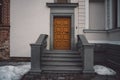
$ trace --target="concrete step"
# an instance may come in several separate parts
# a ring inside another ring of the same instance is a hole
[[[82,55],[77,55],[73,54],[75,55],[67,54],[68,55],[64,54],[54,54],[48,53],[50,54],[44,54],[41,56],[46,57],[64,57],[68,58],[66,57],[70,58],[68,57],[72,58],[70,57],[80,58],[81,56]]]
[[[55,58],[47,57],[49,58],[43,57],[42,56],[42,61],[57,61],[55,62],[60,61],[72,61],[70,62],[80,61],[81,63],[82,59],[80,58],[59,58],[53,57]]]
[[[54,71],[58,70],[67,71],[81,71],[82,69],[83,68],[79,67],[74,66],[76,67],[72,66],[51,66],[53,67],[49,66],[45,66],[41,68],[43,69],[41,70],[49,70]]]
[[[55,54],[80,54],[76,51],[68,50],[49,50],[51,51],[47,50],[45,51],[44,52],[44,53],[48,53]]]
[[[82,72],[82,68],[81,70],[43,70],[42,73],[47,73],[52,74],[50,73],[60,74],[58,73],[62,74],[60,73],[65,74],[67,73],[68,75],[68,73],[72,74],[70,73],[76,74],[74,73],[81,74],[82,74],[83,70]],[[61,80],[60,78],[59,80]]]
[[[65,51],[60,51],[56,50],[58,51],[52,50],[54,51],[45,51],[42,56],[42,70],[45,72],[50,72],[61,73],[59,72],[63,73],[67,72],[70,73],[68,72],[72,73],[71,72],[75,73],[76,72],[80,73],[82,70],[82,65],[83,67],[82,60],[80,53],[79,53],[76,51],[69,51],[71,50]]]
[[[49,62],[43,62],[42,65],[45,66],[82,66],[82,63],[80,62],[51,62],[47,61]]]

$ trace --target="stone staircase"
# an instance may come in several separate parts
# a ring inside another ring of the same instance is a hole
[[[30,72],[33,73],[41,73],[42,70],[42,72],[59,73],[82,73],[80,72],[85,73],[94,73],[93,65],[94,61],[93,58],[94,60],[94,45],[89,43],[88,42],[84,35],[77,35],[77,38],[76,51],[68,50],[67,52],[67,50],[63,51],[59,50],[61,51],[55,50],[46,50],[47,45],[47,41],[48,35],[44,34],[41,34],[35,43],[31,44],[30,43],[31,49],[31,68]],[[77,51],[79,51],[81,51],[81,54],[78,52]],[[82,54],[82,56],[80,55]]]
[[[70,73],[68,72],[73,73],[81,73],[82,71],[83,65],[80,53],[79,53],[76,51],[48,51],[48,50],[44,52],[41,58],[42,58],[41,61],[42,59],[41,63],[42,61],[41,66],[41,68],[43,72],[61,73],[65,72],[63,73]]]

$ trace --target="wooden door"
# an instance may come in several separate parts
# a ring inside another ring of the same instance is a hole
[[[71,26],[71,18],[69,17],[54,17],[54,28],[53,35],[54,33],[53,39],[54,37],[53,42],[53,48],[56,50],[70,50],[71,46],[70,42],[71,44],[71,36],[70,38],[71,34],[70,36],[71,32],[70,34],[71,28],[70,30]]]

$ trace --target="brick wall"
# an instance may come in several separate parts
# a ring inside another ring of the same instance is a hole
[[[10,44],[9,46],[10,42],[9,44],[10,38],[9,40],[10,30],[10,10],[9,12],[10,8],[10,0],[1,0],[2,7],[1,12],[2,12],[1,15],[3,16],[0,16],[1,18],[0,31],[0,59],[9,59],[10,49]]]
[[[9,29],[5,29],[1,28],[0,31],[0,59],[8,59],[9,57],[9,50],[10,52],[9,45]]]

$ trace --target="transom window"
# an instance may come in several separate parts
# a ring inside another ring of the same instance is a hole
[[[55,0],[56,3],[69,3],[71,1],[69,0]]]

